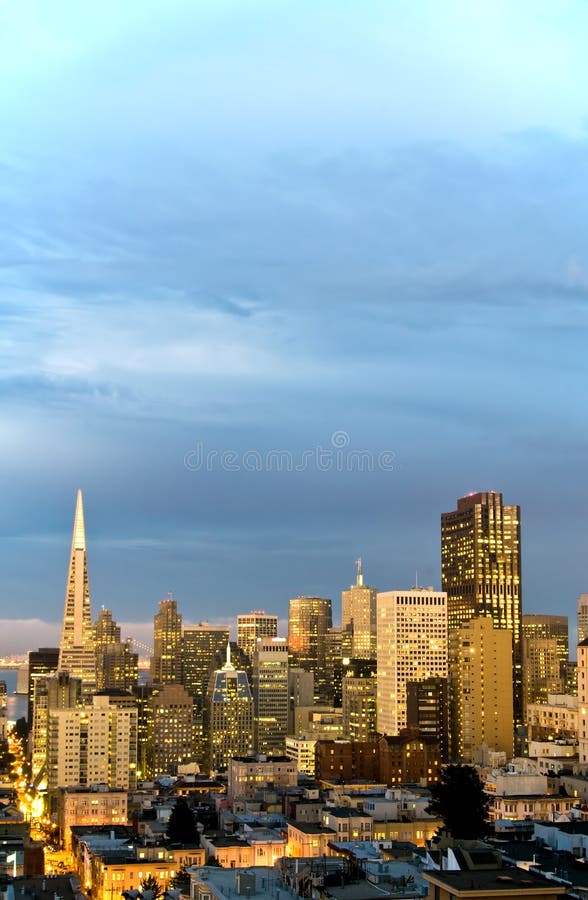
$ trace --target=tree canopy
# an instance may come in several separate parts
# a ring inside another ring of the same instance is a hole
[[[169,839],[172,843],[191,844],[199,844],[199,834],[193,812],[183,798],[178,798],[170,816],[167,829],[167,834]]]
[[[482,782],[475,768],[465,765],[448,765],[441,771],[439,781],[431,787],[431,801],[426,811],[442,819],[446,829],[452,837],[460,839],[478,839],[486,834],[488,827],[490,801],[484,790]]]
[[[144,896],[147,892],[151,892],[152,900],[157,900],[163,895],[164,891],[162,886],[155,876],[149,875],[140,882],[141,892]]]

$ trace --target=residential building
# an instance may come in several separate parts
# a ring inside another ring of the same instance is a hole
[[[450,695],[452,699],[451,758],[466,763],[477,762],[483,744],[490,750],[504,753],[509,760],[514,753],[513,740],[512,703],[513,683],[510,663],[512,651],[512,635],[510,630],[495,628],[489,615],[467,620],[450,635]]]
[[[580,643],[588,637],[588,593],[583,593],[578,597],[577,614],[577,642]]]
[[[126,791],[110,788],[106,785],[93,785],[89,788],[85,787],[66,787],[59,790],[57,806],[57,820],[64,845],[65,851],[71,851],[71,826],[122,825],[126,825],[128,820],[128,795]]]
[[[544,741],[551,740],[576,740],[578,735],[578,697],[566,694],[548,694],[546,703],[530,704],[527,709],[527,716],[528,738],[532,740]]]
[[[227,795],[230,799],[237,798],[253,799],[262,788],[292,787],[297,785],[297,768],[288,756],[266,756],[262,754],[249,756],[233,757],[228,761],[227,777],[228,775]]]
[[[120,708],[112,704],[109,697],[96,695],[92,699],[92,704],[74,708],[49,708],[47,719],[47,756],[46,765],[48,790],[55,793],[59,788],[104,784],[109,787],[128,791],[134,789],[136,782],[137,748],[137,709]]]
[[[285,754],[289,759],[293,761],[297,771],[313,777],[315,773],[315,757],[316,739],[310,738],[302,735],[297,737],[292,736],[286,737],[286,745]]]
[[[578,696],[578,733],[579,755],[579,764],[582,774],[588,774],[588,728],[587,724],[588,718],[588,636],[577,646]]]

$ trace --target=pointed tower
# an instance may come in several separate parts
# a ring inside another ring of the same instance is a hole
[[[95,659],[86,548],[82,492],[78,489],[67,584],[59,659],[59,669],[81,679],[84,693],[89,694],[95,689],[96,679]]]
[[[356,583],[347,590],[342,592],[342,627],[353,626],[353,649],[352,656],[357,659],[375,659],[377,646],[376,639],[376,610],[377,590],[364,583],[363,567],[361,558],[356,561],[357,572]]]

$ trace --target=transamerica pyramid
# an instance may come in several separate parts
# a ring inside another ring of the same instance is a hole
[[[82,491],[78,489],[68,576],[66,588],[64,613],[59,658],[59,670],[69,672],[70,676],[82,679],[82,691],[87,694],[95,690],[96,680],[96,668],[87,561]]]

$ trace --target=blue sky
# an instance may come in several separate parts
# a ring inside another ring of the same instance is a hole
[[[84,488],[94,608],[107,604],[121,621],[149,620],[159,600],[173,589],[187,621],[227,617],[255,606],[286,614],[288,597],[313,592],[336,599],[353,578],[353,559],[362,554],[369,582],[385,590],[420,582],[439,585],[439,514],[470,490],[496,489],[523,508],[524,609],[574,613],[577,594],[588,587],[585,564],[586,452],[588,133],[588,12],[583,2],[278,2],[11,3],[0,0],[0,325],[1,469],[0,616],[60,620],[76,488]],[[345,432],[348,450],[393,454],[394,466],[367,471],[258,471],[194,470],[184,464],[196,447],[237,455],[287,449],[293,457],[330,444],[334,432]]]

